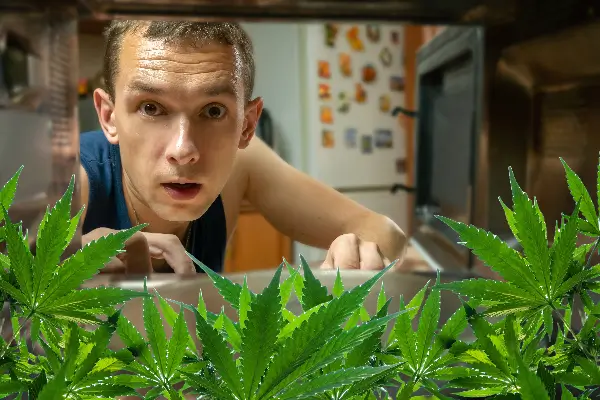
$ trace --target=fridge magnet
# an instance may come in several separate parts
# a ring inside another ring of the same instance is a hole
[[[391,105],[391,100],[389,95],[381,95],[379,99],[379,106],[380,110],[384,113],[388,113],[390,111]]]
[[[340,53],[339,55],[339,59],[340,69],[342,76],[349,77],[353,74],[352,73],[351,58],[349,54],[345,53]]]
[[[349,111],[350,105],[350,99],[346,92],[340,92],[338,96],[338,112],[342,113],[346,113]]]
[[[381,62],[384,66],[388,67],[391,65],[392,61],[392,54],[388,47],[384,47],[380,52],[379,57]]]
[[[326,46],[330,47],[334,47],[335,46],[335,42],[338,32],[338,26],[335,24],[327,23],[329,24],[325,24],[325,42]]]
[[[347,128],[345,132],[344,138],[345,146],[348,148],[356,148],[357,146],[357,130],[354,128]]]
[[[400,42],[400,36],[398,31],[392,31],[391,34],[391,41],[394,45],[398,45]]]
[[[378,129],[375,133],[375,147],[380,148],[392,148],[393,146],[392,132],[388,129]]]
[[[375,68],[372,64],[368,64],[362,68],[362,78],[363,82],[368,83],[370,83],[376,80],[377,73]]]
[[[398,174],[402,174],[406,173],[407,169],[407,162],[406,158],[398,158],[395,163],[396,165],[396,171]]]
[[[367,154],[372,153],[373,149],[372,136],[370,135],[362,135],[361,140],[361,150],[363,154]]]
[[[319,61],[318,64],[318,74],[320,78],[328,79],[331,75],[330,66],[329,62],[325,61]]]
[[[331,96],[330,87],[328,84],[319,84],[319,98],[322,100],[330,100]]]
[[[333,131],[329,130],[323,130],[322,133],[322,146],[325,148],[333,148],[335,144],[334,134]]]
[[[322,123],[327,124],[332,124],[333,122],[333,114],[330,106],[321,106],[320,111],[320,119]]]
[[[393,91],[403,91],[405,87],[404,80],[404,78],[399,76],[393,76],[391,77],[390,78],[390,90]]]
[[[367,93],[361,83],[356,83],[355,86],[355,101],[358,103],[365,103],[367,99]]]
[[[370,24],[366,26],[366,34],[370,41],[374,43],[375,43],[379,42],[380,38],[380,30],[378,25]]]
[[[359,29],[356,25],[347,31],[346,36],[347,39],[352,49],[356,51],[362,51],[364,50],[364,46],[362,41],[359,37]]]

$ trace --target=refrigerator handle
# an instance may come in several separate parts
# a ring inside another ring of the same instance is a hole
[[[395,184],[393,184],[391,188],[391,193],[394,194],[398,192],[400,190],[404,191],[408,193],[412,193],[416,192],[416,188],[414,187],[410,187],[403,184],[397,183]]]
[[[410,118],[415,118],[419,115],[417,111],[409,110],[405,108],[398,106],[392,110],[392,116],[397,116],[398,114],[402,114]]]

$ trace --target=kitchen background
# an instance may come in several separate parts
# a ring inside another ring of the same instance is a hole
[[[367,207],[390,217],[405,231],[409,231],[411,199],[406,191],[391,190],[398,184],[409,186],[412,163],[412,121],[399,111],[414,108],[414,60],[417,48],[443,28],[377,24],[266,23],[244,23],[244,27],[253,40],[256,62],[255,96],[263,97],[266,110],[257,133],[266,141],[290,164],[329,185]],[[244,204],[236,232],[229,245],[226,269],[232,271],[272,268],[285,258],[298,264],[300,252],[312,263],[325,259],[326,251],[294,243],[277,231],[249,204]],[[90,92],[99,85],[103,54],[102,23],[82,21],[80,27],[80,92],[79,109],[81,132],[99,128]],[[411,261],[412,247],[407,262]]]

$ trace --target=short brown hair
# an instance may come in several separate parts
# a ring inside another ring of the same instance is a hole
[[[163,21],[123,20],[113,20],[104,31],[106,43],[103,70],[106,90],[114,101],[115,95],[115,82],[118,71],[119,57],[122,41],[126,34],[135,32],[141,34],[143,38],[173,41],[185,41],[190,40],[197,45],[209,42],[233,46],[237,57],[240,57],[242,76],[246,100],[249,101],[253,93],[255,68],[252,42],[248,35],[238,23],[222,22]]]

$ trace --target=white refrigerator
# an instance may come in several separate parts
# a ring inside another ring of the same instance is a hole
[[[361,204],[392,219],[403,229],[407,229],[408,203],[408,194],[402,190],[392,193],[391,188],[396,184],[406,184],[406,164],[405,133],[397,117],[392,115],[393,109],[404,104],[403,32],[402,25],[370,24],[327,24],[311,23],[302,26],[301,56],[303,73],[304,137],[303,141],[306,172]],[[300,252],[311,262],[325,259],[326,251],[296,244],[294,251],[297,256]]]

